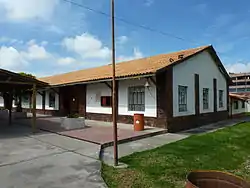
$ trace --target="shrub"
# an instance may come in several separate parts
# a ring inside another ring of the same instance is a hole
[[[28,73],[20,72],[19,74],[23,76],[24,76],[35,79],[37,78],[33,75]]]

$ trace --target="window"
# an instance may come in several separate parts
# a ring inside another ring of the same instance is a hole
[[[209,109],[209,89],[207,88],[203,88],[203,109]]]
[[[245,101],[242,101],[242,108],[245,108]]]
[[[19,103],[19,99],[16,94],[14,97],[13,95],[13,101],[15,106],[17,106]]]
[[[131,111],[145,111],[145,88],[144,86],[141,86],[137,87],[129,87],[128,90],[128,110]]]
[[[245,92],[247,90],[244,88],[239,88],[238,87],[237,92]]]
[[[22,96],[22,101],[23,105],[29,105],[30,103],[30,98],[28,94],[26,94]]]
[[[112,105],[112,97],[110,96],[101,96],[101,106],[104,107],[111,107]]]
[[[187,111],[187,86],[180,86],[179,84],[178,89],[178,100],[179,108],[179,112],[183,112]]]
[[[236,89],[232,88],[229,88],[229,92],[236,92]]]
[[[49,107],[54,108],[55,108],[55,93],[54,92],[50,92],[49,95]]]
[[[221,108],[225,105],[223,103],[223,99],[224,91],[223,90],[219,90],[219,108]]]
[[[238,101],[234,101],[234,109],[238,109]]]

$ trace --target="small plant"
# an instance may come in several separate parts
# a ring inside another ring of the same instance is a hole
[[[75,113],[73,114],[68,114],[67,118],[79,118],[80,117],[79,114]]]
[[[28,73],[22,72],[18,73],[23,76],[24,76],[35,79],[37,78],[33,75]]]

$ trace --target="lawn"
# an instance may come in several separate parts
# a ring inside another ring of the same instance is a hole
[[[120,188],[132,187],[145,188],[149,187],[180,188],[185,186],[185,178],[189,171],[199,169],[220,170],[232,173],[242,177],[250,181],[250,123],[243,123],[216,132],[192,136],[186,139],[151,150],[139,153],[136,153],[121,159],[120,161],[129,165],[129,168],[125,169],[115,169],[109,166],[103,165],[102,174],[104,179],[109,187],[122,187]]]

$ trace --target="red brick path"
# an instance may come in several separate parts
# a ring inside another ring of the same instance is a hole
[[[87,141],[99,144],[108,144],[112,142],[113,140],[113,128],[110,126],[93,126],[75,130],[66,130],[61,127],[60,126],[60,122],[58,118],[38,118],[37,121],[37,126],[42,130],[43,130],[63,135],[67,136],[81,140]],[[119,141],[129,139],[133,139],[146,136],[153,133],[146,131],[136,132],[131,129],[126,129],[118,128],[118,139]],[[31,121],[30,119],[23,119],[25,120],[20,120],[20,122],[30,125]],[[158,132],[160,131],[156,131],[156,133]]]

